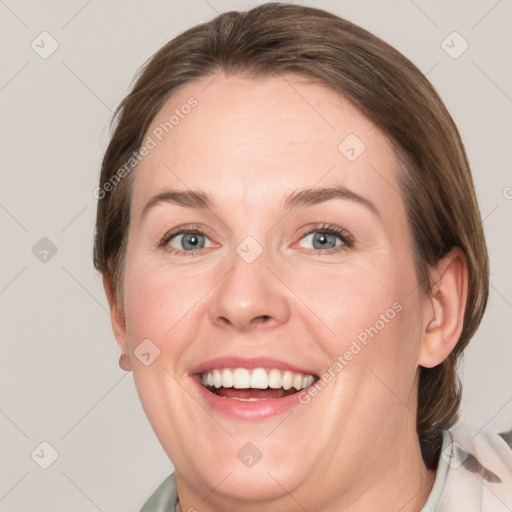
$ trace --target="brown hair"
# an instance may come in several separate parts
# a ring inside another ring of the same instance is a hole
[[[166,44],[144,65],[131,91],[118,107],[114,118],[116,125],[102,164],[94,250],[94,265],[100,272],[111,274],[118,299],[122,302],[123,265],[129,221],[131,171],[119,179],[119,170],[140,148],[150,123],[169,97],[179,88],[192,81],[221,71],[259,77],[292,73],[315,79],[331,87],[349,100],[380,128],[394,146],[401,169],[399,179],[415,249],[415,262],[419,280],[425,294],[430,290],[429,272],[450,249],[458,246],[465,256],[469,273],[469,289],[462,333],[454,350],[443,363],[431,369],[421,368],[418,395],[417,428],[426,465],[433,468],[437,462],[436,446],[440,429],[450,427],[457,420],[461,394],[457,371],[458,359],[479,325],[486,306],[488,294],[488,260],[482,225],[467,157],[458,131],[444,104],[426,77],[404,56],[385,42],[363,29],[328,12],[303,6],[269,3],[245,12],[227,12],[206,23],[191,28]]]

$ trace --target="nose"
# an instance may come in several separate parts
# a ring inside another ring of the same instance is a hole
[[[290,294],[288,289],[277,276],[275,271],[269,267],[265,251],[252,263],[246,262],[236,251],[231,261],[231,268],[214,289],[210,299],[209,313],[211,321],[216,325],[223,328],[229,327],[239,332],[246,332],[262,326],[273,327],[286,323],[290,315]]]

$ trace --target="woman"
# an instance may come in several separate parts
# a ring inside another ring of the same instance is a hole
[[[266,4],[244,13],[225,13],[176,37],[152,57],[118,110],[115,130],[104,158],[99,187],[94,263],[103,276],[123,369],[132,371],[141,402],[154,430],[176,470],[143,505],[142,511],[207,511],[506,510],[511,507],[512,454],[500,436],[466,429],[456,423],[461,396],[455,366],[484,314],[488,291],[488,261],[482,226],[465,151],[453,121],[432,86],[414,65],[384,42],[360,28],[327,12],[301,6]]]

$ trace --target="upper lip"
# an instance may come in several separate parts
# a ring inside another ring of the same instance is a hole
[[[215,369],[228,368],[244,368],[248,369],[263,368],[274,368],[291,371],[297,373],[301,373],[307,375],[316,375],[311,371],[288,363],[284,361],[273,358],[261,357],[252,357],[248,358],[229,356],[208,360],[202,363],[190,371],[191,375],[204,373]]]

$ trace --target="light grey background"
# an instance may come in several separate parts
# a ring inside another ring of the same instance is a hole
[[[119,350],[112,333],[101,280],[92,268],[91,254],[96,202],[93,196],[102,156],[108,142],[108,125],[113,109],[127,92],[137,68],[165,42],[187,28],[226,10],[247,8],[263,2],[237,2],[225,0],[152,1],[116,0],[30,1],[0,0],[0,126],[1,154],[0,222],[2,231],[0,277],[1,346],[0,389],[0,511],[135,511],[172,468],[141,408],[131,376],[118,368]],[[418,0],[372,1],[326,1],[296,2],[326,9],[359,24],[392,44],[426,73],[443,98],[460,129],[470,159],[490,252],[492,281],[489,306],[481,328],[468,349],[463,368],[464,395],[463,420],[496,430],[512,428],[512,344],[510,340],[512,309],[512,238],[509,231],[512,211],[512,62],[510,58],[512,7],[511,0],[435,1]],[[59,44],[57,50],[45,60],[39,55],[50,50],[53,43],[44,30]],[[59,456],[47,470],[39,466],[51,462],[52,450],[41,442],[48,442]],[[451,33],[456,30],[470,46],[457,58],[452,57],[462,49],[465,42]],[[53,255],[48,241],[38,242],[46,236],[58,251]]]

